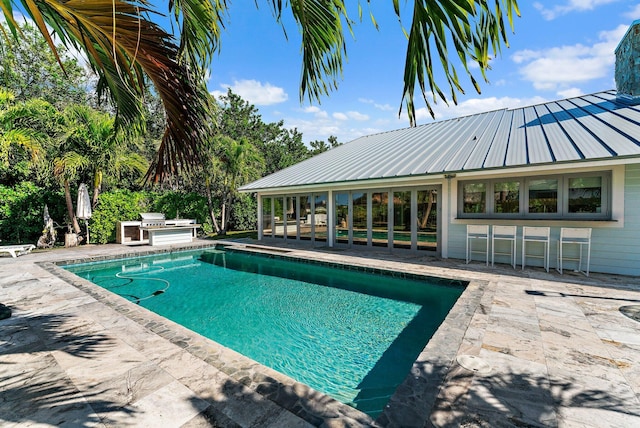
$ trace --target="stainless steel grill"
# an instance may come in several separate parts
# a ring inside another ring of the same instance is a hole
[[[165,215],[162,213],[140,213],[141,221],[141,227],[166,227],[166,222]]]

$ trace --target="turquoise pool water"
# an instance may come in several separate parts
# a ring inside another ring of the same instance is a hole
[[[430,283],[417,279],[409,279],[335,268],[240,252],[210,249],[66,266],[68,270],[161,315],[358,409],[376,418],[396,388],[404,379],[413,363],[464,289],[437,279]]]

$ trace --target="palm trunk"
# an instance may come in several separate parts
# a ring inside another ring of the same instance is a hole
[[[102,172],[98,170],[95,174],[94,181],[93,193],[92,202],[92,209],[95,210],[97,206],[100,189],[102,181]]]
[[[221,220],[222,228],[220,232],[217,234],[222,235],[226,235],[226,227],[227,223],[226,218],[227,214],[226,199],[226,195],[222,204],[221,211]]]
[[[64,184],[65,198],[69,217],[72,223],[73,229],[76,234],[80,234],[81,230],[78,222],[74,212],[73,202],[71,197],[69,181],[65,179]]]
[[[426,212],[422,219],[422,220],[419,225],[421,229],[422,229],[426,228],[429,216],[432,209],[433,201],[432,192],[429,192],[428,197],[428,203]]]
[[[207,198],[209,213],[213,225],[215,230],[216,234],[220,234],[220,229],[214,212],[211,193],[210,182],[208,178],[206,181],[205,191]]]

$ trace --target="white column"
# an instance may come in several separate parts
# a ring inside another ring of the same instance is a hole
[[[457,190],[456,182],[449,178],[444,181],[442,185],[442,196],[438,202],[442,204],[442,219],[440,220],[441,238],[441,242],[438,243],[440,250],[441,258],[448,258],[448,246],[449,240],[448,236],[449,226],[453,220],[454,214],[452,211],[453,202],[454,198],[457,198]]]
[[[372,195],[373,191],[366,191],[365,193],[367,196],[367,246],[372,246]]]
[[[393,189],[388,189],[388,222],[387,226],[388,230],[388,248],[391,249],[393,248],[394,232],[394,202],[393,204],[394,198]]]
[[[418,218],[418,191],[415,189],[411,189],[411,208],[410,206],[411,213],[411,251],[417,251],[417,235],[418,237],[417,223],[416,219]]]
[[[262,242],[263,236],[263,219],[262,206],[263,208],[262,200],[262,196],[259,192],[257,195],[257,220],[258,236],[258,240]]]
[[[332,190],[329,190],[327,197],[327,243],[329,247],[334,247],[335,229],[335,220],[334,216],[335,210],[335,202]]]
[[[300,241],[300,233],[301,229],[300,218],[300,196],[299,194],[296,198],[295,210],[296,212],[296,240]]]

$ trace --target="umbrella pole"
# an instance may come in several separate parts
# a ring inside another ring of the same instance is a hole
[[[89,244],[89,229],[88,220],[85,220],[87,235],[87,242],[85,243]]]

